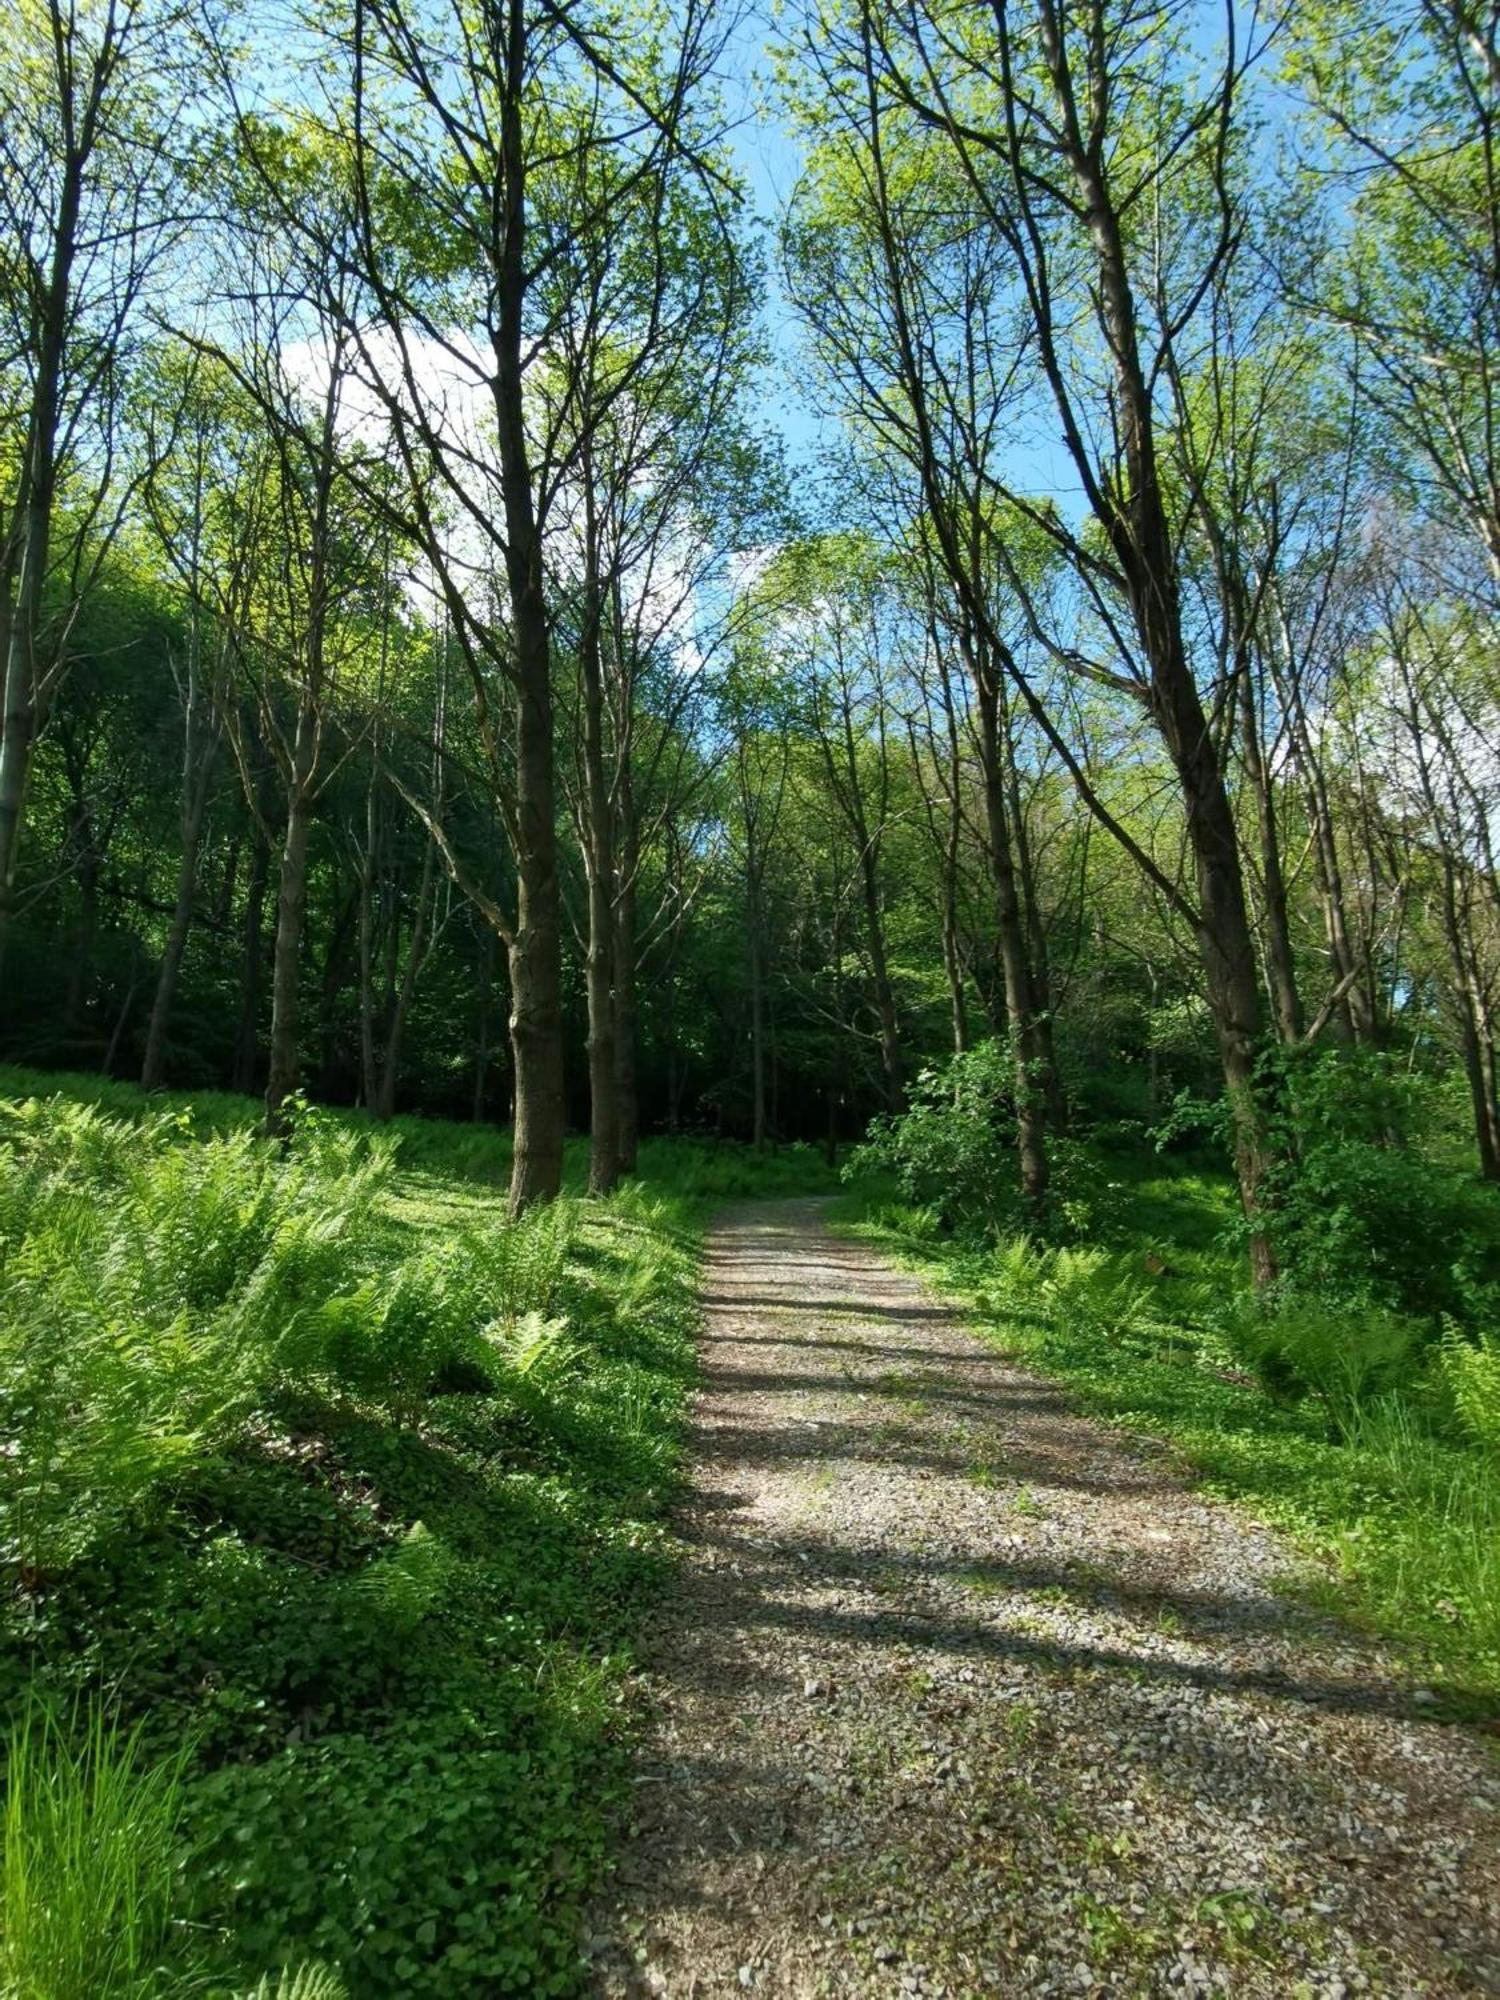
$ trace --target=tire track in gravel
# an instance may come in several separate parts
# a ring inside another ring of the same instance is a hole
[[[720,1219],[706,1251],[704,1381],[696,1404],[682,1566],[661,1607],[647,1664],[653,1721],[609,1894],[594,1909],[585,1943],[596,1995],[1227,1994],[1281,1999],[1500,1993],[1500,1768],[1489,1742],[1432,1718],[1379,1649],[1277,1595],[1295,1560],[1273,1534],[1187,1486],[1166,1453],[1072,1414],[1062,1393],[964,1331],[956,1315],[866,1247],[831,1235],[816,1201],[747,1204]]]

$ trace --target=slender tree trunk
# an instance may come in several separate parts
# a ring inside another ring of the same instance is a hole
[[[942,944],[945,975],[949,993],[952,1046],[955,1054],[965,1053],[970,1045],[964,971],[957,930],[956,913],[945,901],[943,917]]]
[[[1157,634],[1173,668],[1162,675],[1159,702],[1163,731],[1178,771],[1195,874],[1200,916],[1198,940],[1211,1016],[1214,1022],[1232,1121],[1234,1159],[1243,1206],[1253,1226],[1250,1244],[1252,1275],[1259,1288],[1274,1281],[1279,1267],[1263,1222],[1272,1156],[1257,1064],[1261,1019],[1257,969],[1232,812],[1197,693],[1181,651],[1179,627],[1174,648],[1170,632]]]
[[[1274,789],[1264,756],[1250,663],[1244,660],[1239,669],[1239,697],[1242,744],[1246,770],[1256,810],[1265,905],[1267,982],[1279,1039],[1284,1045],[1294,1046],[1301,1042],[1305,1027],[1290,933],[1287,892],[1282,862]]]
[[[763,959],[757,894],[751,900],[749,935],[749,965],[751,1012],[752,1096],[752,1142],[757,1153],[764,1150],[767,1136],[766,1044]]]
[[[1452,969],[1453,987],[1465,1076],[1469,1087],[1481,1176],[1488,1181],[1500,1181],[1500,1109],[1493,1087],[1493,1049],[1489,1045],[1487,1011],[1466,943],[1459,904],[1455,861],[1445,850],[1442,856],[1442,918]]]
[[[1231,1114],[1235,1165],[1242,1203],[1251,1227],[1250,1262],[1258,1288],[1277,1277],[1276,1255],[1263,1223],[1273,1150],[1256,1067],[1262,1019],[1255,948],[1244,891],[1237,832],[1216,748],[1188,659],[1183,635],[1176,547],[1159,476],[1152,391],[1143,368],[1125,235],[1103,150],[1085,142],[1060,17],[1048,9],[1041,20],[1043,57],[1066,122],[1064,144],[1088,228],[1096,278],[1096,306],[1114,366],[1114,417],[1126,474],[1114,498],[1101,500],[1101,521],[1126,584],[1133,619],[1150,672],[1149,706],[1178,776],[1198,896],[1198,942]]]
[[[75,792],[70,814],[72,841],[75,849],[74,876],[79,896],[79,917],[73,933],[69,981],[63,1011],[64,1025],[70,1033],[76,1033],[82,1025],[92,974],[98,922],[98,891],[102,865],[94,819],[86,797],[86,775],[80,771],[74,775]]]
[[[364,1108],[373,1114],[381,1090],[376,1053],[374,971],[376,932],[376,891],[379,847],[375,773],[373,767],[366,793],[366,824],[364,849],[359,861],[358,918],[360,1093]]]
[[[192,780],[193,789],[183,811],[182,848],[173,913],[165,943],[146,1038],[141,1074],[142,1087],[155,1090],[163,1082],[168,1031],[196,900],[202,829],[206,812],[209,774],[206,768]]]
[[[141,1081],[144,1088],[157,1089],[163,1080],[168,1032],[198,889],[201,842],[213,770],[217,725],[216,717],[204,713],[209,701],[201,683],[200,626],[196,608],[193,613],[186,678],[182,766],[181,853],[173,912],[160,966],[143,1055]]]
[[[1039,1220],[1045,1211],[1049,1172],[1046,1148],[1046,1087],[1038,1036],[1024,913],[1017,888],[1000,753],[996,696],[987,676],[976,673],[985,800],[995,898],[995,910],[1008,1022],[1014,1057],[1017,1146],[1023,1195],[1028,1209]]]
[[[517,1216],[537,1202],[553,1199],[561,1187],[564,1127],[560,917],[555,845],[551,692],[547,680],[545,625],[530,637],[531,658],[518,704],[517,770],[518,838],[517,842],[518,922],[509,950],[514,1104],[514,1147],[510,1203]]]
[[[56,457],[64,362],[84,167],[70,146],[64,164],[52,261],[40,306],[40,334],[13,537],[20,558],[14,602],[7,606],[3,728],[0,732],[0,965],[13,904],[18,853],[39,714],[41,646],[57,477]]]
[[[490,1025],[493,991],[496,937],[493,930],[486,924],[481,935],[480,958],[477,983],[477,1016],[471,1109],[472,1122],[479,1123],[484,1121],[491,1051],[490,1044]]]
[[[605,770],[604,697],[600,636],[601,602],[596,563],[597,532],[588,453],[584,456],[586,571],[584,618],[579,650],[579,671],[582,698],[583,842],[587,895],[586,997],[590,1116],[589,1192],[604,1197],[613,1191],[620,1173],[619,1109],[616,1030],[614,817]]]
[[[639,1140],[639,1090],[637,1066],[636,895],[633,861],[624,861],[614,909],[615,941],[614,991],[619,1163],[622,1174],[636,1171]]]
[[[509,953],[515,1117],[510,1205],[513,1215],[556,1196],[561,1187],[564,1131],[560,898],[556,854],[552,686],[543,558],[528,455],[523,361],[526,290],[526,142],[522,107],[527,88],[528,10],[524,0],[506,0],[503,90],[499,113],[503,211],[496,293],[494,404],[506,532],[506,562],[516,677],[516,812],[517,922]]]
[[[253,838],[242,930],[240,1008],[232,1082],[233,1089],[247,1095],[254,1091],[259,1052],[261,992],[265,954],[264,935],[264,909],[270,874],[270,850],[257,833]]]
[[[1034,1043],[1048,1129],[1056,1136],[1065,1136],[1069,1125],[1069,1108],[1061,1071],[1056,1060],[1050,956],[1021,789],[1014,733],[1004,685],[997,677],[998,749],[1004,775],[1006,804],[1014,851],[1014,867],[1023,915],[1030,984]]]
[[[273,950],[272,1015],[265,1103],[267,1131],[282,1136],[288,1128],[284,1106],[297,1090],[299,1078],[299,974],[306,913],[308,852],[312,815],[311,778],[316,756],[317,718],[310,703],[302,704],[294,747],[278,888],[276,929]]]
[[[437,847],[429,840],[424,856],[411,937],[398,988],[394,992],[383,1056],[376,1113],[381,1122],[388,1122],[395,1116],[402,1044],[416,985],[426,958],[436,883]]]
[[[898,1019],[886,948],[878,869],[878,854],[867,838],[860,851],[861,884],[866,918],[866,931],[877,1014],[885,1095],[892,1111],[900,1107],[902,1091],[902,1055]]]

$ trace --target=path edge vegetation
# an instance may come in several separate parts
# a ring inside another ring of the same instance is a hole
[[[1279,1399],[1206,1329],[1162,1300],[1159,1287],[1174,1276],[1151,1247],[1131,1253],[1050,1245],[1019,1230],[984,1239],[948,1233],[934,1210],[892,1198],[889,1183],[856,1174],[829,1216],[834,1231],[876,1247],[922,1279],[980,1339],[1063,1387],[1076,1408],[1108,1425],[1168,1449],[1193,1483],[1286,1535],[1290,1558],[1283,1591],[1390,1648],[1440,1717],[1500,1730],[1500,1632],[1495,1618],[1500,1522],[1495,1466],[1478,1452],[1471,1467],[1443,1466],[1444,1446],[1423,1435],[1395,1397],[1378,1398],[1346,1434],[1329,1421],[1322,1401]],[[1443,1532],[1472,1543],[1489,1597],[1482,1620],[1447,1596],[1443,1580],[1454,1568],[1442,1545]],[[1434,1506],[1444,1471],[1473,1472],[1474,1518],[1443,1516]],[[1439,1460],[1423,1480],[1423,1452]]]
[[[0,1464],[8,1574],[0,1636],[0,1718],[12,1764],[0,1902],[0,1990],[64,2000],[341,1994],[571,1993],[581,1986],[580,1923],[599,1878],[640,1715],[634,1648],[667,1568],[688,1396],[695,1379],[702,1225],[727,1197],[800,1185],[818,1168],[805,1150],[758,1162],[745,1149],[645,1140],[639,1176],[605,1201],[582,1198],[587,1147],[570,1145],[564,1196],[518,1222],[508,1216],[509,1141],[496,1130],[399,1119],[395,1142],[365,1121],[302,1107],[288,1148],[262,1138],[252,1099],[158,1097],[100,1079],[0,1075],[0,1403],[22,1450]]]

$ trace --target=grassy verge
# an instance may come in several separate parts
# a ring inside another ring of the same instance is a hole
[[[706,1204],[815,1174],[806,1156],[766,1166],[734,1149],[651,1143],[639,1179],[606,1204],[570,1198],[517,1226],[504,1219],[505,1135],[411,1119],[377,1135],[354,1119],[312,1114],[285,1155],[254,1138],[255,1106],[237,1098],[147,1099],[125,1087],[29,1078],[0,1072],[0,1717],[11,1746],[0,1981],[18,2000],[337,1991],[321,1965],[361,1996],[570,1993],[579,1985],[578,1926],[625,1770],[631,1644],[661,1573],[683,1405],[692,1376],[698,1224]],[[88,1934],[101,1897],[132,1911],[130,1951],[99,1955]],[[133,1812],[153,1828],[136,1881],[113,1878]],[[52,1809],[71,1795],[110,1797],[112,1813]],[[61,1932],[34,1919],[45,1905],[69,1913]]]
[[[1333,1409],[1319,1398],[1277,1399],[1244,1367],[1224,1327],[1239,1273],[1218,1242],[1232,1209],[1229,1184],[1214,1175],[1116,1164],[1119,1212],[1097,1245],[1049,1250],[1018,1237],[977,1248],[941,1235],[928,1212],[875,1198],[850,1199],[843,1223],[927,1274],[959,1302],[977,1328],[1070,1388],[1082,1408],[1117,1424],[1171,1440],[1210,1487],[1285,1529],[1319,1562],[1327,1605],[1412,1649],[1412,1665],[1455,1710],[1493,1716],[1500,1693],[1500,1459],[1455,1424],[1440,1359],[1403,1393],[1377,1395]]]

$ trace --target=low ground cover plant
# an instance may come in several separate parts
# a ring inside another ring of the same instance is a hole
[[[705,1201],[754,1184],[753,1163],[652,1142],[646,1176],[603,1205],[569,1197],[512,1225],[503,1211],[508,1147],[493,1134],[411,1119],[383,1137],[350,1118],[304,1112],[286,1149],[258,1139],[251,1104],[160,1099],[79,1085],[72,1094],[0,1095],[0,1733],[9,1741],[1,1987],[18,2000],[111,2000],[124,1995],[394,1996],[572,1992],[579,1981],[578,1923],[624,1766],[631,1641],[661,1569],[694,1330],[697,1223]]]

